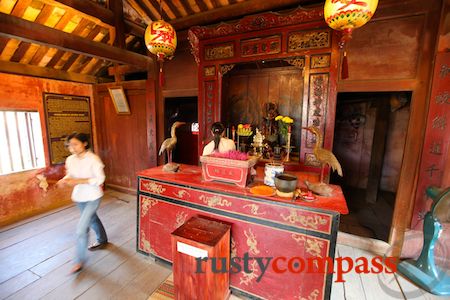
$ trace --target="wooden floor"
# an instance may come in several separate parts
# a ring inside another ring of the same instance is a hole
[[[74,253],[75,228],[79,217],[79,211],[74,205],[0,229],[0,299],[123,299],[146,299],[171,272],[170,268],[136,252],[135,248],[136,222],[136,197],[113,191],[107,191],[99,211],[99,215],[106,228],[111,244],[105,249],[88,253],[89,260],[84,270],[77,275],[69,275]],[[349,273],[345,278],[345,284],[333,284],[331,299],[450,299],[431,295],[418,289],[399,275],[386,276]],[[338,244],[337,255],[357,257],[364,256],[372,256],[369,252]]]

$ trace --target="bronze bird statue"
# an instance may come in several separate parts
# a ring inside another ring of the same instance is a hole
[[[337,171],[338,175],[342,177],[343,175],[341,166],[334,154],[330,151],[322,148],[323,137],[318,127],[313,126],[308,127],[304,127],[302,128],[311,132],[315,135],[316,141],[313,151],[313,153],[318,161],[319,161],[321,165],[321,169],[320,182],[323,183],[324,164],[328,164],[331,167],[333,171]]]
[[[185,122],[181,122],[177,121],[172,124],[171,131],[171,137],[164,140],[161,146],[159,151],[159,155],[162,155],[165,150],[167,152],[167,156],[168,162],[165,166],[167,170],[168,166],[172,165],[172,151],[175,147],[177,143],[176,130],[176,128],[180,127],[182,125],[186,124]]]

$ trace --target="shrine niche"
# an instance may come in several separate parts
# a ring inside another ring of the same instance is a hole
[[[273,119],[266,116],[267,105],[275,105],[279,114],[293,119],[290,147],[294,148],[289,167],[302,170],[317,170],[317,164],[312,153],[315,137],[301,128],[314,125],[320,129],[324,137],[324,148],[331,149],[334,130],[334,118],[336,102],[336,86],[338,59],[337,45],[338,37],[326,24],[323,17],[323,7],[317,7],[310,9],[298,8],[285,13],[265,13],[245,17],[236,22],[204,27],[196,26],[189,29],[189,39],[195,59],[198,65],[199,119],[200,128],[198,148],[199,152],[211,138],[209,134],[212,123],[222,121],[228,129],[230,139],[232,127],[240,123],[251,124],[254,131],[257,127],[266,136],[274,133]]]

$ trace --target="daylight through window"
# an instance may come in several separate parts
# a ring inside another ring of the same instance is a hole
[[[0,111],[0,175],[43,167],[45,166],[45,160],[41,127],[40,120],[38,112],[20,111]]]

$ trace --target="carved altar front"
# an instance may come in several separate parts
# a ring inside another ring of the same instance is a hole
[[[224,75],[237,65],[243,63],[273,60],[282,60],[299,69],[300,79],[303,83],[302,97],[298,114],[293,116],[298,122],[293,133],[300,144],[299,162],[296,168],[303,170],[317,170],[318,165],[312,153],[315,136],[299,128],[313,125],[320,128],[324,136],[324,148],[331,149],[333,140],[336,103],[336,87],[338,62],[339,58],[337,45],[338,37],[324,22],[322,6],[310,9],[299,8],[285,13],[265,13],[245,17],[236,22],[224,23],[215,26],[201,27],[192,27],[189,31],[189,38],[192,48],[192,52],[199,67],[198,78],[198,104],[200,131],[199,140],[199,156],[205,144],[211,140],[209,134],[212,123],[221,121],[223,101],[222,97],[223,81]],[[267,99],[268,103],[273,99]]]

